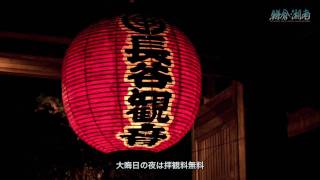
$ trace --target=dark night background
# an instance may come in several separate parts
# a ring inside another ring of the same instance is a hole
[[[316,129],[308,133],[292,139],[287,138],[287,127],[286,113],[291,112],[302,106],[319,107],[320,98],[319,77],[319,30],[318,11],[313,1],[292,0],[280,1],[211,1],[149,1],[137,0],[135,4],[131,4],[126,1],[104,1],[69,2],[45,1],[41,3],[23,2],[13,2],[1,5],[0,20],[0,31],[8,31],[66,37],[73,38],[79,31],[98,20],[127,12],[140,12],[158,15],[181,28],[190,38],[199,53],[204,73],[214,75],[223,79],[236,79],[244,84],[245,92],[247,143],[247,171],[248,179],[319,179],[320,150],[319,145],[320,129]],[[63,119],[43,113],[33,113],[36,106],[36,97],[42,93],[60,97],[60,81],[36,78],[1,75],[1,131],[2,165],[10,170],[11,180],[21,175],[25,179],[47,179],[53,172],[47,173],[54,168],[58,169],[81,167],[85,162],[96,167],[104,167],[105,172],[111,175],[117,161],[134,160],[144,161],[155,160],[161,161],[191,160],[191,142],[190,133],[177,145],[161,153],[121,152],[108,155],[101,154],[78,140]],[[17,53],[62,58],[66,49],[66,45],[30,42],[1,38],[0,43],[0,52]],[[311,13],[311,22],[299,23],[272,23],[268,21],[272,9],[308,8]],[[134,179],[142,176],[146,179],[176,178],[191,179],[191,171],[139,171],[140,175],[133,171],[118,172],[119,179]]]

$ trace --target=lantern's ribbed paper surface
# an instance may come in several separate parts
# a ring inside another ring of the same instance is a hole
[[[201,70],[198,57],[192,45],[185,35],[175,27],[167,24],[160,20],[134,15],[130,15],[102,21],[89,27],[79,34],[70,46],[64,59],[62,71],[62,88],[64,108],[71,126],[77,135],[88,144],[98,150],[107,153],[123,150],[147,150],[157,152],[165,149],[175,144],[190,130],[198,112],[201,89]]]

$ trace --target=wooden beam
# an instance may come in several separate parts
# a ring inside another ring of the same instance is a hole
[[[45,78],[56,79],[60,79],[61,74],[60,71],[62,60],[63,59],[58,59],[45,57],[31,56],[21,55],[2,53],[0,53],[0,73],[4,74],[15,75],[28,76]]]
[[[244,106],[244,93],[243,86],[241,83],[234,81],[233,80],[233,85],[236,91],[237,112],[238,128],[238,136],[239,142],[238,140],[239,152],[238,150],[239,156],[238,154],[239,160],[239,180],[246,180],[246,150],[245,131],[245,116],[244,111],[245,113]]]
[[[290,113],[288,113],[288,137],[292,137],[305,133],[314,129],[320,127],[320,110],[315,108],[309,107],[304,107],[302,108],[297,110],[297,111]]]
[[[12,32],[8,32],[0,31],[0,38],[4,38],[22,40],[38,42],[41,42],[57,44],[63,44],[67,45],[71,43],[72,39],[67,37],[59,37],[44,35],[35,34],[31,34]]]

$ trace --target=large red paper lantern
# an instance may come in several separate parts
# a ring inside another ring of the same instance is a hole
[[[159,19],[135,15],[129,15],[102,21],[87,28],[77,36],[70,46],[64,59],[62,71],[62,92],[65,111],[70,124],[77,135],[88,144],[100,151],[106,153],[123,150],[147,150],[157,152],[165,149],[175,144],[190,130],[198,112],[201,89],[201,70],[198,57],[191,43],[181,31]]]

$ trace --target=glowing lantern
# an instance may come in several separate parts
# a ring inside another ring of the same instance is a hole
[[[190,41],[177,28],[157,19],[138,15],[129,15],[99,22],[80,33],[75,39],[67,51],[63,64],[62,75],[62,88],[64,108],[71,126],[77,135],[85,142],[98,150],[106,153],[123,150],[147,150],[157,152],[165,149],[176,143],[190,130],[198,112],[201,89],[201,71],[198,57]]]

